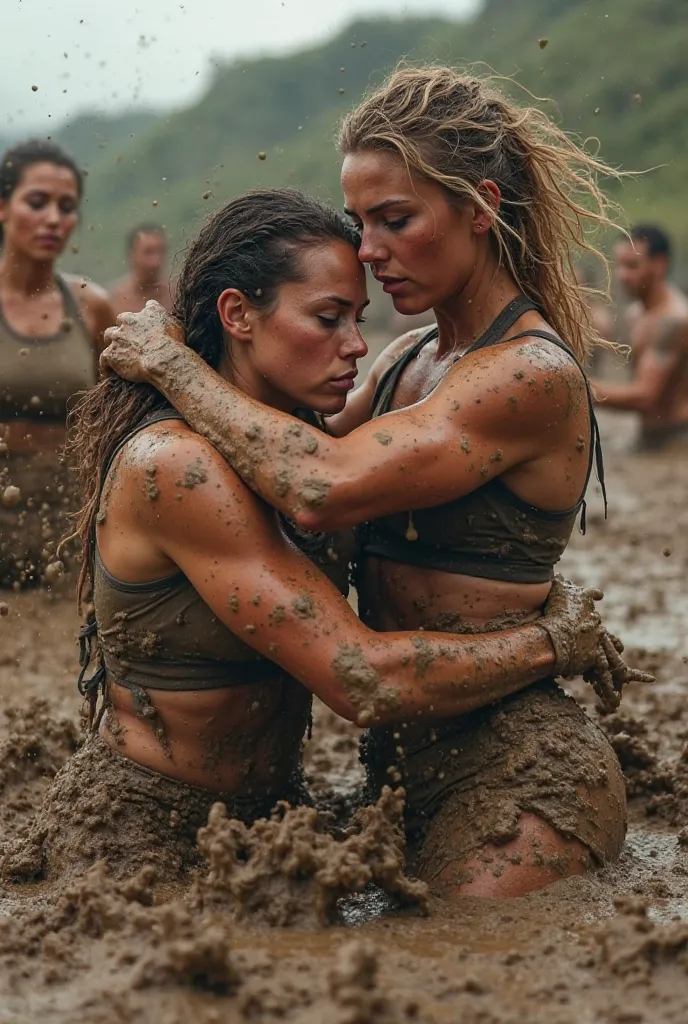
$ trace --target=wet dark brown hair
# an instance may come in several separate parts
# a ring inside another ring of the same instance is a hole
[[[84,176],[73,157],[58,145],[48,140],[33,139],[7,149],[0,160],[0,199],[8,200],[20,182],[24,171],[35,164],[46,163],[69,169],[75,177],[79,199],[83,198]],[[2,225],[0,225],[0,246],[2,243]]]
[[[616,209],[597,184],[603,175],[618,179],[625,176],[593,157],[535,105],[519,106],[485,80],[444,67],[401,67],[342,120],[338,143],[343,154],[364,150],[392,151],[403,160],[410,174],[433,180],[445,188],[450,198],[474,202],[493,216],[493,232],[500,257],[523,292],[532,299],[582,363],[599,338],[590,321],[585,297],[591,290],[577,283],[573,267],[582,249],[601,261],[608,274],[606,258],[590,243],[590,227],[611,227],[610,213],[616,215]],[[484,180],[493,180],[500,188],[502,199],[498,214],[494,214],[479,188]]]
[[[217,308],[218,297],[225,289],[234,288],[243,293],[256,309],[268,315],[275,306],[281,284],[303,280],[302,254],[308,247],[341,240],[358,249],[359,237],[355,229],[334,209],[293,189],[252,190],[225,205],[210,218],[188,250],[177,285],[174,314],[185,329],[187,345],[200,355],[213,369],[218,369],[227,344]],[[117,445],[151,413],[168,405],[163,395],[151,385],[131,383],[112,374],[82,396],[69,416],[70,450],[80,475],[83,505],[76,517],[76,534],[82,542],[83,562],[78,587],[79,601],[84,598],[88,585],[94,530],[103,474]]]

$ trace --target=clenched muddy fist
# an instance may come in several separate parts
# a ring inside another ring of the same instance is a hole
[[[155,367],[164,366],[185,341],[183,329],[176,319],[159,303],[150,299],[139,313],[122,313],[117,318],[119,326],[107,329],[104,336],[108,346],[100,356],[100,366],[105,375],[111,370],[127,380],[140,383],[148,382]]]

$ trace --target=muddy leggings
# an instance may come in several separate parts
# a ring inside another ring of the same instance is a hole
[[[429,883],[452,862],[465,862],[487,844],[503,845],[518,837],[521,812],[532,812],[565,837],[577,838],[599,863],[619,856],[626,830],[626,794],[620,764],[605,735],[576,702],[552,680],[544,680],[496,703],[458,718],[433,724],[373,728],[364,738],[361,758],[366,766],[371,796],[392,777],[407,789],[405,823],[413,867]]]
[[[178,881],[201,862],[196,840],[198,829],[207,824],[209,811],[215,802],[225,803],[229,815],[249,825],[261,817],[268,817],[278,800],[287,800],[292,806],[311,802],[301,777],[285,781],[280,791],[263,797],[242,798],[186,784],[144,768],[116,751],[94,734],[57,774],[46,795],[43,806],[25,836],[7,846],[0,861],[0,877],[20,880],[43,879],[62,882],[78,876],[100,859],[105,860],[113,877],[129,877],[146,865],[155,866],[157,881]]]

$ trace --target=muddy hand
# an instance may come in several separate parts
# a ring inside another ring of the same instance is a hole
[[[548,631],[555,650],[555,674],[570,678],[580,675],[593,686],[604,711],[612,711],[620,704],[623,687],[629,682],[653,682],[655,677],[629,666],[622,657],[623,645],[618,638],[606,630],[595,607],[595,601],[602,600],[603,592],[597,588],[580,588],[561,577],[556,577],[545,608],[545,617],[539,621]]]
[[[544,617],[538,621],[549,633],[555,652],[554,675],[572,677],[583,673],[596,665],[600,651],[601,618],[595,607],[595,602],[602,599],[603,593],[597,588],[581,588],[558,575],[554,580],[544,610]]]
[[[135,382],[147,382],[156,367],[164,364],[179,345],[184,345],[184,331],[180,324],[157,302],[150,300],[139,313],[122,313],[117,318],[118,326],[107,329],[104,336],[107,345],[100,357],[100,366],[103,374],[113,371],[123,378]]]
[[[655,683],[656,679],[652,674],[631,667],[621,656],[624,644],[615,636],[602,628],[600,639],[600,649],[596,666],[583,672],[583,678],[592,685],[600,701],[602,711],[608,713],[616,709],[620,703],[624,686],[631,682]]]

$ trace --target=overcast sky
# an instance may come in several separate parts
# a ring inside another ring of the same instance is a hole
[[[46,123],[50,114],[53,125],[84,109],[116,110],[129,105],[163,106],[186,103],[201,91],[213,55],[227,57],[289,51],[313,44],[338,31],[354,18],[379,15],[442,14],[457,18],[476,9],[480,0],[183,0],[0,0],[0,31],[3,43],[0,64],[0,130],[21,130]]]

